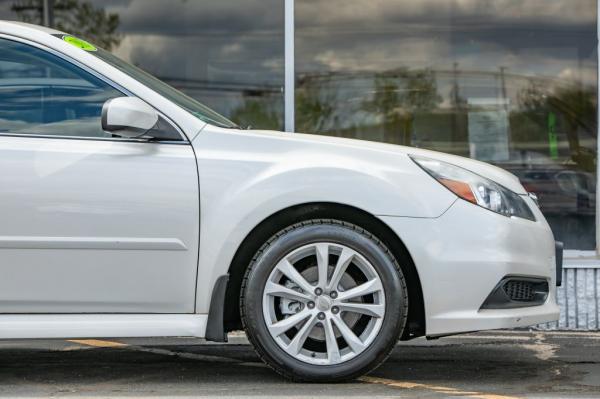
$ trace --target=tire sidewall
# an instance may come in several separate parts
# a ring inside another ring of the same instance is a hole
[[[243,297],[244,316],[247,333],[266,361],[276,368],[288,369],[296,379],[325,380],[348,379],[362,374],[379,365],[387,356],[403,330],[406,319],[407,297],[402,272],[388,250],[379,241],[359,232],[352,226],[340,222],[305,225],[286,231],[270,241],[253,263],[248,275]],[[292,251],[303,246],[318,242],[328,242],[344,245],[356,251],[368,260],[374,267],[384,287],[386,308],[383,321],[377,336],[367,349],[351,360],[335,365],[313,365],[296,359],[284,351],[273,339],[267,327],[263,314],[263,291],[270,274],[279,261]]]

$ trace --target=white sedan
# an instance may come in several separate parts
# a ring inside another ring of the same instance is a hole
[[[515,176],[494,166],[465,158],[413,148],[320,136],[239,129],[235,124],[150,75],[83,40],[55,30],[12,22],[0,23],[0,338],[37,338],[191,336],[224,342],[227,332],[243,328],[262,359],[280,373],[295,380],[322,381],[348,380],[371,370],[386,359],[398,339],[406,340],[421,336],[435,337],[477,330],[517,327],[556,320],[559,312],[555,296],[561,273],[562,252],[541,212]]]

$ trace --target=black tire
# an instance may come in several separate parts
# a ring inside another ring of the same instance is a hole
[[[396,344],[405,327],[408,310],[408,295],[404,277],[398,261],[381,241],[372,234],[355,225],[337,220],[325,219],[316,219],[295,224],[279,232],[268,240],[254,256],[246,272],[243,280],[240,301],[242,322],[248,338],[263,361],[281,375],[295,381],[318,382],[339,382],[354,379],[373,370],[386,360]],[[315,365],[296,359],[280,347],[271,336],[263,316],[262,304],[264,287],[274,267],[287,254],[294,249],[317,242],[333,242],[352,248],[370,262],[379,276],[384,288],[386,308],[380,330],[368,348],[346,362],[330,365]]]

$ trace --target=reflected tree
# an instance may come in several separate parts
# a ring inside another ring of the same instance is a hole
[[[117,46],[121,42],[121,37],[117,30],[120,22],[118,13],[108,13],[103,8],[95,7],[90,1],[74,0],[55,0],[50,2],[52,6],[53,21],[52,27],[57,29],[85,39],[103,48],[110,50]],[[36,24],[43,24],[43,0],[23,0],[14,2],[11,7],[21,21]]]
[[[443,99],[437,92],[437,84],[432,70],[410,70],[403,68],[372,75],[372,73],[343,73],[339,72],[326,74],[304,75],[297,80],[296,95],[296,126],[299,131],[314,133],[334,133],[341,136],[362,137],[383,131],[383,142],[410,144],[415,113],[429,111],[436,108]],[[363,100],[370,92],[374,92],[370,98]]]
[[[560,88],[552,95],[548,97],[548,104],[551,109],[560,111],[564,119],[567,126],[567,136],[572,160],[583,170],[589,172],[595,172],[596,166],[597,153],[596,148],[589,148],[580,144],[580,133],[586,134],[595,137],[597,130],[597,117],[596,90],[573,88]]]
[[[538,79],[530,79],[526,87],[519,90],[517,94],[517,101],[518,107],[510,113],[511,139],[511,146],[516,150],[521,150],[530,151],[537,148],[541,153],[547,152],[548,142],[548,125],[549,111],[547,101],[550,91],[548,84]]]
[[[538,81],[533,81],[518,93],[518,100],[522,111],[513,116],[518,119],[514,125],[518,126],[533,122],[538,127],[534,129],[521,129],[513,134],[513,141],[522,143],[543,142],[549,142],[547,137],[533,137],[531,131],[543,134],[549,130],[547,126],[549,115],[556,115],[557,122],[566,136],[568,143],[570,159],[577,165],[579,170],[595,173],[596,168],[597,156],[595,144],[597,128],[597,120],[596,111],[597,107],[596,90],[592,88],[583,88],[578,85],[566,85],[553,89],[546,82]],[[593,148],[581,143],[581,138],[586,136],[590,137],[594,143]]]
[[[273,108],[272,103],[267,100],[251,99],[246,99],[242,105],[235,109],[231,114],[231,120],[242,127],[266,129],[270,129],[277,130],[281,129],[282,122],[280,117],[281,112]]]
[[[406,143],[406,125],[405,121],[408,120],[405,110],[401,107],[400,90],[397,77],[389,76],[376,76],[374,84],[375,86],[375,91],[372,99],[367,101],[363,102],[363,108],[370,112],[375,113],[381,117],[384,136],[384,141],[394,143]],[[400,131],[404,140],[398,141]]]
[[[404,68],[388,71],[376,75],[374,83],[375,89],[373,96],[370,100],[363,102],[363,109],[381,115],[384,134],[384,140],[391,143],[410,144],[413,127],[415,112],[428,112],[437,107],[442,101],[442,97],[438,94],[435,74],[430,69],[418,70],[409,70]]]
[[[296,118],[295,125],[297,131],[312,133],[321,133],[328,128],[335,110],[335,102],[337,90],[330,76],[324,77],[320,75],[311,76],[307,75],[298,79],[297,84],[295,101],[296,113]]]

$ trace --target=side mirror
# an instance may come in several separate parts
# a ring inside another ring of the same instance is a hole
[[[101,121],[103,130],[107,131],[126,138],[134,138],[142,136],[156,125],[159,120],[159,115],[157,111],[139,98],[133,97],[118,97],[107,101],[103,104]]]

